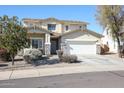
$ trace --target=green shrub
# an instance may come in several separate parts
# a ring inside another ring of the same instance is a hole
[[[10,61],[11,60],[10,53],[8,53],[5,49],[1,48],[0,49],[0,60],[5,61]]]

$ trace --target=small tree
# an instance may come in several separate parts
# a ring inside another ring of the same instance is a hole
[[[101,26],[102,24],[103,28],[107,28],[109,30],[114,41],[117,41],[118,47],[118,52],[120,58],[121,49],[121,45],[120,43],[121,39],[121,36],[119,34],[122,29],[122,26],[124,26],[123,22],[124,24],[124,13],[123,6],[115,5],[105,5],[103,6],[98,6],[97,9],[96,18],[97,20],[100,24]]]
[[[24,48],[25,47],[27,47],[27,40],[28,42],[27,35],[27,31],[22,25],[18,18],[15,16],[14,16],[11,18],[10,18],[7,16],[2,16],[4,17],[0,17],[0,25],[2,32],[1,30],[2,34],[0,36],[0,47],[6,49],[10,54],[12,62],[12,65],[14,65],[14,58],[18,51]]]

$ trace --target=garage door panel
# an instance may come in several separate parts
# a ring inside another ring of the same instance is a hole
[[[68,44],[79,45],[92,45],[96,43],[92,41],[86,41],[88,42],[84,41],[68,41]]]
[[[69,47],[71,55],[72,54],[96,54],[96,44],[93,42],[86,42],[88,43],[80,42],[69,42]]]

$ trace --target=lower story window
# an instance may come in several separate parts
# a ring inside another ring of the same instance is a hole
[[[43,48],[43,40],[41,39],[32,39],[32,48]]]

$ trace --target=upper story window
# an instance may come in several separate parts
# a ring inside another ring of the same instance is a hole
[[[48,24],[48,30],[56,30],[56,24]]]
[[[66,31],[68,31],[69,27],[67,25],[66,27]]]
[[[82,26],[79,26],[80,31],[82,28]]]

